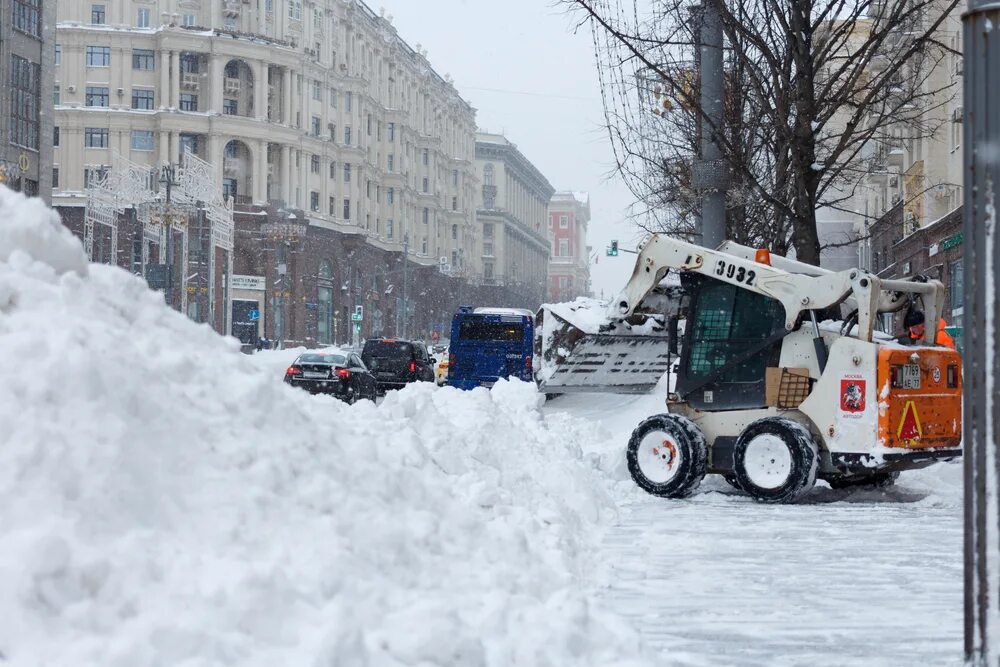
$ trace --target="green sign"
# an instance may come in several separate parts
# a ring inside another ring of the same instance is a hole
[[[962,233],[958,233],[940,242],[940,246],[942,250],[947,250],[962,244],[963,240],[963,236]]]

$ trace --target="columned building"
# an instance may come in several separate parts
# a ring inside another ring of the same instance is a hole
[[[591,217],[589,195],[581,192],[557,192],[551,199],[548,209],[548,233],[551,244],[551,255],[548,268],[548,291],[546,297],[550,302],[571,301],[581,296],[590,296],[590,248],[587,244],[588,225]]]
[[[51,195],[53,123],[50,111],[53,80],[55,2],[39,0],[12,0],[0,4],[0,107],[3,111],[0,115],[0,183],[31,196],[40,196],[48,202]]]
[[[398,263],[405,250],[408,266],[466,282],[475,274],[468,260],[478,243],[476,232],[475,110],[459,96],[449,77],[435,73],[422,49],[410,46],[397,34],[390,17],[374,13],[362,0],[260,0],[89,0],[59,4],[55,51],[55,166],[60,177],[53,187],[53,201],[71,226],[82,217],[89,178],[109,168],[115,152],[140,165],[175,164],[186,150],[213,164],[225,195],[234,201],[237,221],[236,270],[244,284],[267,285],[258,312],[261,318],[281,317],[280,304],[296,301],[314,321],[293,334],[299,343],[329,342],[348,325],[347,313],[364,300],[359,284],[372,267],[360,264],[374,252],[386,262]],[[311,257],[315,265],[304,266],[294,286],[277,270],[280,263],[266,247],[289,223],[297,230],[297,242],[347,250]],[[393,301],[400,298],[401,267],[384,279]],[[380,327],[365,319],[361,331],[394,331],[388,314]],[[258,330],[272,332],[274,321],[260,321]],[[353,286],[350,291],[337,289],[330,305],[329,287]],[[265,257],[276,266],[262,265],[249,257]]]
[[[482,184],[477,205],[478,230],[480,238],[477,272],[483,285],[503,286],[512,303],[486,305],[514,306],[535,309],[545,300],[549,257],[549,243],[547,235],[548,204],[555,190],[535,166],[503,135],[480,133],[476,136],[475,165],[478,178]]]

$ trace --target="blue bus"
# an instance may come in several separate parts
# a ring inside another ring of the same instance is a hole
[[[501,378],[516,378],[527,381],[533,381],[532,355],[533,351],[534,317],[531,311],[522,309],[461,307],[452,320],[447,385],[463,389],[471,389],[478,386],[490,386]]]

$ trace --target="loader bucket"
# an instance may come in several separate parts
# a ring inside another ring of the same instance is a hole
[[[571,393],[611,393],[634,394],[650,392],[668,370],[669,356],[667,339],[658,323],[651,319],[642,326],[619,325],[613,326],[596,324],[593,317],[583,316],[562,304],[545,307],[540,311],[536,323],[536,330],[540,335],[538,384],[541,391],[552,394]]]

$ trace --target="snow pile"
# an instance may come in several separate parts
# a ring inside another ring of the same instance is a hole
[[[14,230],[1,230],[0,282],[9,298],[0,305],[0,523],[4,545],[0,561],[0,663],[19,666],[58,665],[117,667],[155,665],[623,665],[639,654],[634,633],[595,607],[589,588],[597,542],[615,510],[598,467],[576,444],[592,437],[585,424],[560,419],[558,431],[541,416],[534,386],[514,382],[468,393],[420,385],[392,395],[379,407],[365,401],[354,406],[292,389],[239,352],[239,345],[172,311],[141,280],[108,266],[80,266],[80,252],[44,211],[1,192],[2,211],[18,210]]]

